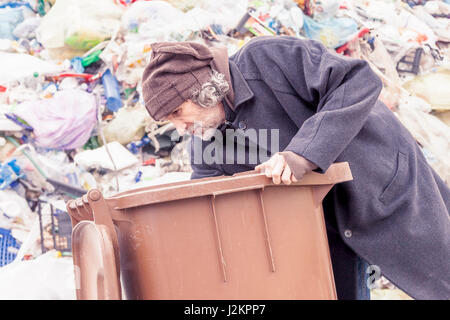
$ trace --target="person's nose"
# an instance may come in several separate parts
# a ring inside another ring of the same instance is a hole
[[[173,125],[174,124],[177,131],[180,136],[182,136],[186,133],[186,129],[187,127],[186,123],[179,121],[173,121]]]

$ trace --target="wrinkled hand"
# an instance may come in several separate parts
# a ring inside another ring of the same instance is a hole
[[[274,184],[279,184],[282,182],[288,185],[301,179],[307,173],[318,167],[308,160],[296,154],[290,152],[289,156],[290,160],[295,159],[295,170],[296,168],[295,177],[294,175],[290,166],[289,166],[285,156],[279,153],[276,153],[267,161],[255,167],[255,170],[265,173],[268,178],[272,178]]]

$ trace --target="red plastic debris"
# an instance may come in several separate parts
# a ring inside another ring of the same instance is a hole
[[[155,158],[151,158],[143,162],[143,165],[146,166],[150,165],[154,165],[156,164],[156,160]]]

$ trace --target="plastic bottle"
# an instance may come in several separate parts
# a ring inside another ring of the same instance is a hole
[[[120,97],[120,93],[119,84],[117,80],[108,68],[102,75],[102,83],[104,87],[105,96],[107,100],[106,106],[110,111],[115,112],[122,107],[122,101]]]
[[[30,76],[25,77],[19,80],[19,82],[27,88],[30,89],[37,91],[41,91],[42,89],[42,85],[44,81],[44,77],[42,76],[37,72],[32,72],[34,73]]]

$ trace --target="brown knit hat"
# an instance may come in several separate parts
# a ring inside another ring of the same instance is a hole
[[[142,83],[142,92],[145,105],[149,113],[153,119],[159,120],[169,115],[180,105],[190,98],[193,92],[200,89],[202,84],[209,80],[211,73],[211,63],[214,57],[212,52],[208,47],[199,43],[191,42],[162,42],[151,45],[152,51],[151,60],[143,72]]]

